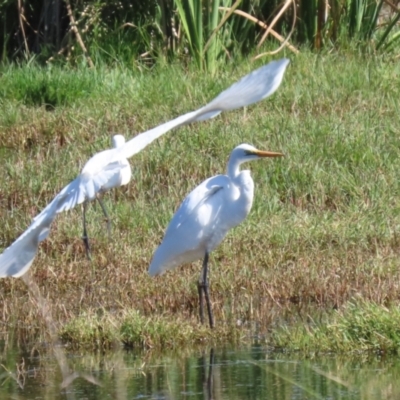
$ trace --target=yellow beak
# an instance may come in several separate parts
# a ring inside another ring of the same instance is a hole
[[[283,154],[278,152],[264,151],[258,150],[256,150],[251,153],[260,157],[282,157],[285,155]]]

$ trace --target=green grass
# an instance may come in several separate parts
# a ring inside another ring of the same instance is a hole
[[[340,310],[331,313],[329,317],[319,322],[311,321],[294,326],[278,328],[270,338],[273,345],[284,349],[315,353],[324,352],[358,353],[362,351],[375,351],[398,354],[400,347],[400,310],[398,306],[387,307],[371,302],[360,301],[351,302]]]
[[[356,295],[378,304],[398,304],[400,290],[399,271],[400,188],[398,174],[400,167],[399,63],[394,60],[350,52],[315,55],[303,50],[291,63],[280,89],[269,99],[249,108],[225,114],[211,121],[190,126],[169,133],[131,159],[133,174],[131,184],[103,196],[113,221],[112,240],[108,240],[100,207],[89,206],[88,220],[93,249],[93,263],[86,261],[81,236],[81,212],[79,208],[59,216],[53,224],[50,236],[41,246],[32,271],[44,295],[52,301],[54,317],[60,328],[91,310],[138,312],[145,318],[197,323],[197,283],[200,262],[154,279],[146,274],[153,253],[174,211],[188,192],[208,176],[224,172],[230,151],[239,143],[248,142],[262,149],[282,151],[286,157],[279,160],[257,161],[243,167],[251,169],[255,184],[254,206],[246,221],[230,233],[211,257],[211,294],[217,325],[230,327],[240,325],[244,336],[255,329],[263,336],[279,321],[317,309],[340,308]],[[3,177],[0,183],[0,213],[3,223],[0,233],[0,247],[5,248],[27,227],[31,219],[77,174],[93,153],[110,147],[110,136],[116,131],[130,137],[204,104],[237,79],[261,64],[242,61],[227,65],[213,77],[198,71],[194,66],[160,65],[151,70],[134,70],[100,67],[91,71],[85,68],[42,70],[34,65],[17,68],[5,66],[0,73],[0,145]],[[0,311],[9,330],[18,329],[15,321],[33,321],[37,313],[27,300],[23,281],[3,278],[0,282]],[[26,100],[23,93],[30,93],[30,99],[40,99],[40,92],[50,93],[59,81],[63,82],[58,99],[50,109],[41,101]]]
[[[193,319],[189,320],[179,319],[172,319],[168,316],[159,315],[146,317],[133,310],[126,310],[121,313],[94,310],[89,310],[80,315],[72,318],[60,329],[59,334],[62,341],[67,345],[73,348],[102,349],[109,349],[123,344],[126,348],[163,350],[168,349],[179,349],[187,347],[210,345],[211,346],[240,343],[241,335],[240,329],[235,326],[221,326],[214,330],[210,330],[207,326],[201,325]]]

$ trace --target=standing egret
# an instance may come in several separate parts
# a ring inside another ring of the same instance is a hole
[[[167,132],[180,126],[213,118],[224,111],[232,110],[255,103],[273,94],[281,83],[285,70],[289,63],[289,59],[283,59],[272,62],[250,73],[221,93],[207,105],[195,111],[185,114],[143,133],[139,134],[125,143],[121,135],[114,143],[114,148],[102,151],[94,155],[84,166],[79,176],[64,188],[43,211],[40,215],[57,203],[56,214],[72,209],[77,205],[84,203],[84,232],[83,237],[88,255],[89,253],[89,245],[86,228],[85,211],[86,203],[95,199],[103,192],[110,189],[127,183],[130,178],[130,167],[128,173],[128,163],[127,159],[139,152],[156,139]],[[3,264],[0,255],[0,276],[19,276],[17,264],[13,263],[12,273],[9,272],[8,264]],[[33,238],[32,242],[39,244],[41,236],[37,236],[40,230],[28,228],[25,234]],[[12,257],[14,243],[8,249],[8,258]],[[107,214],[104,207],[100,201],[104,213]],[[30,264],[24,271],[29,268]]]
[[[251,208],[254,194],[254,183],[249,170],[240,170],[240,165],[245,162],[265,157],[280,157],[284,155],[280,153],[259,150],[248,144],[241,144],[232,151],[228,162],[226,175],[217,175],[207,179],[194,189],[185,199],[176,212],[167,228],[162,242],[155,252],[148,271],[151,276],[159,275],[178,266],[203,258],[203,267],[198,283],[198,288],[200,308],[200,321],[204,324],[203,297],[203,291],[206,301],[210,326],[214,328],[214,322],[209,295],[209,288],[207,276],[208,261],[210,252],[219,245],[229,230],[241,223],[247,216]]]

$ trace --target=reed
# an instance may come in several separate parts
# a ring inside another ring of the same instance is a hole
[[[149,67],[161,60],[183,60],[188,64],[192,59],[200,69],[216,72],[218,64],[223,64],[239,55],[256,55],[277,51],[289,44],[284,41],[290,38],[292,49],[304,45],[316,48],[346,47],[352,42],[361,48],[385,53],[398,51],[400,9],[398,1],[378,0],[238,0],[157,0],[132,2],[123,0],[115,3],[102,0],[81,2],[72,2],[68,0],[55,0],[50,3],[41,1],[27,2],[20,0],[17,7],[11,0],[0,3],[0,21],[3,28],[0,32],[1,60],[5,61],[36,58],[42,62],[75,64],[83,62],[90,66],[100,63],[134,65]]]

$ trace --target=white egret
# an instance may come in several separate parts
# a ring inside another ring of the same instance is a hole
[[[228,162],[226,175],[217,175],[207,179],[194,189],[184,200],[173,217],[167,228],[162,242],[155,252],[148,271],[151,276],[159,275],[178,266],[203,258],[203,266],[198,285],[201,324],[204,322],[203,299],[203,291],[206,301],[210,326],[214,328],[214,322],[209,295],[209,289],[207,273],[209,255],[213,249],[219,245],[229,230],[241,223],[247,216],[251,208],[254,194],[254,183],[249,170],[240,170],[240,165],[245,162],[258,159],[262,157],[282,157],[281,153],[258,150],[249,144],[241,144],[232,151]]]
[[[84,166],[79,176],[64,188],[43,211],[41,215],[57,204],[56,214],[69,210],[79,204],[84,203],[84,231],[83,238],[89,256],[89,247],[86,228],[85,212],[86,203],[97,198],[99,194],[114,187],[120,186],[127,183],[130,178],[130,169],[127,159],[139,152],[158,137],[175,128],[187,124],[212,118],[224,111],[232,110],[255,103],[273,94],[280,85],[289,60],[284,58],[272,62],[250,73],[221,93],[213,100],[205,106],[195,111],[187,113],[150,130],[140,134],[125,143],[121,134],[114,142],[114,148],[102,151],[94,155]],[[3,264],[0,255],[0,276],[20,276],[17,265],[13,263],[12,273],[9,272],[8,264]],[[41,241],[37,235],[40,229],[32,229],[33,223],[28,229],[17,241],[25,235],[29,236],[37,244]],[[8,257],[12,256],[14,242],[8,249]],[[100,201],[103,211],[108,219],[104,206]]]

